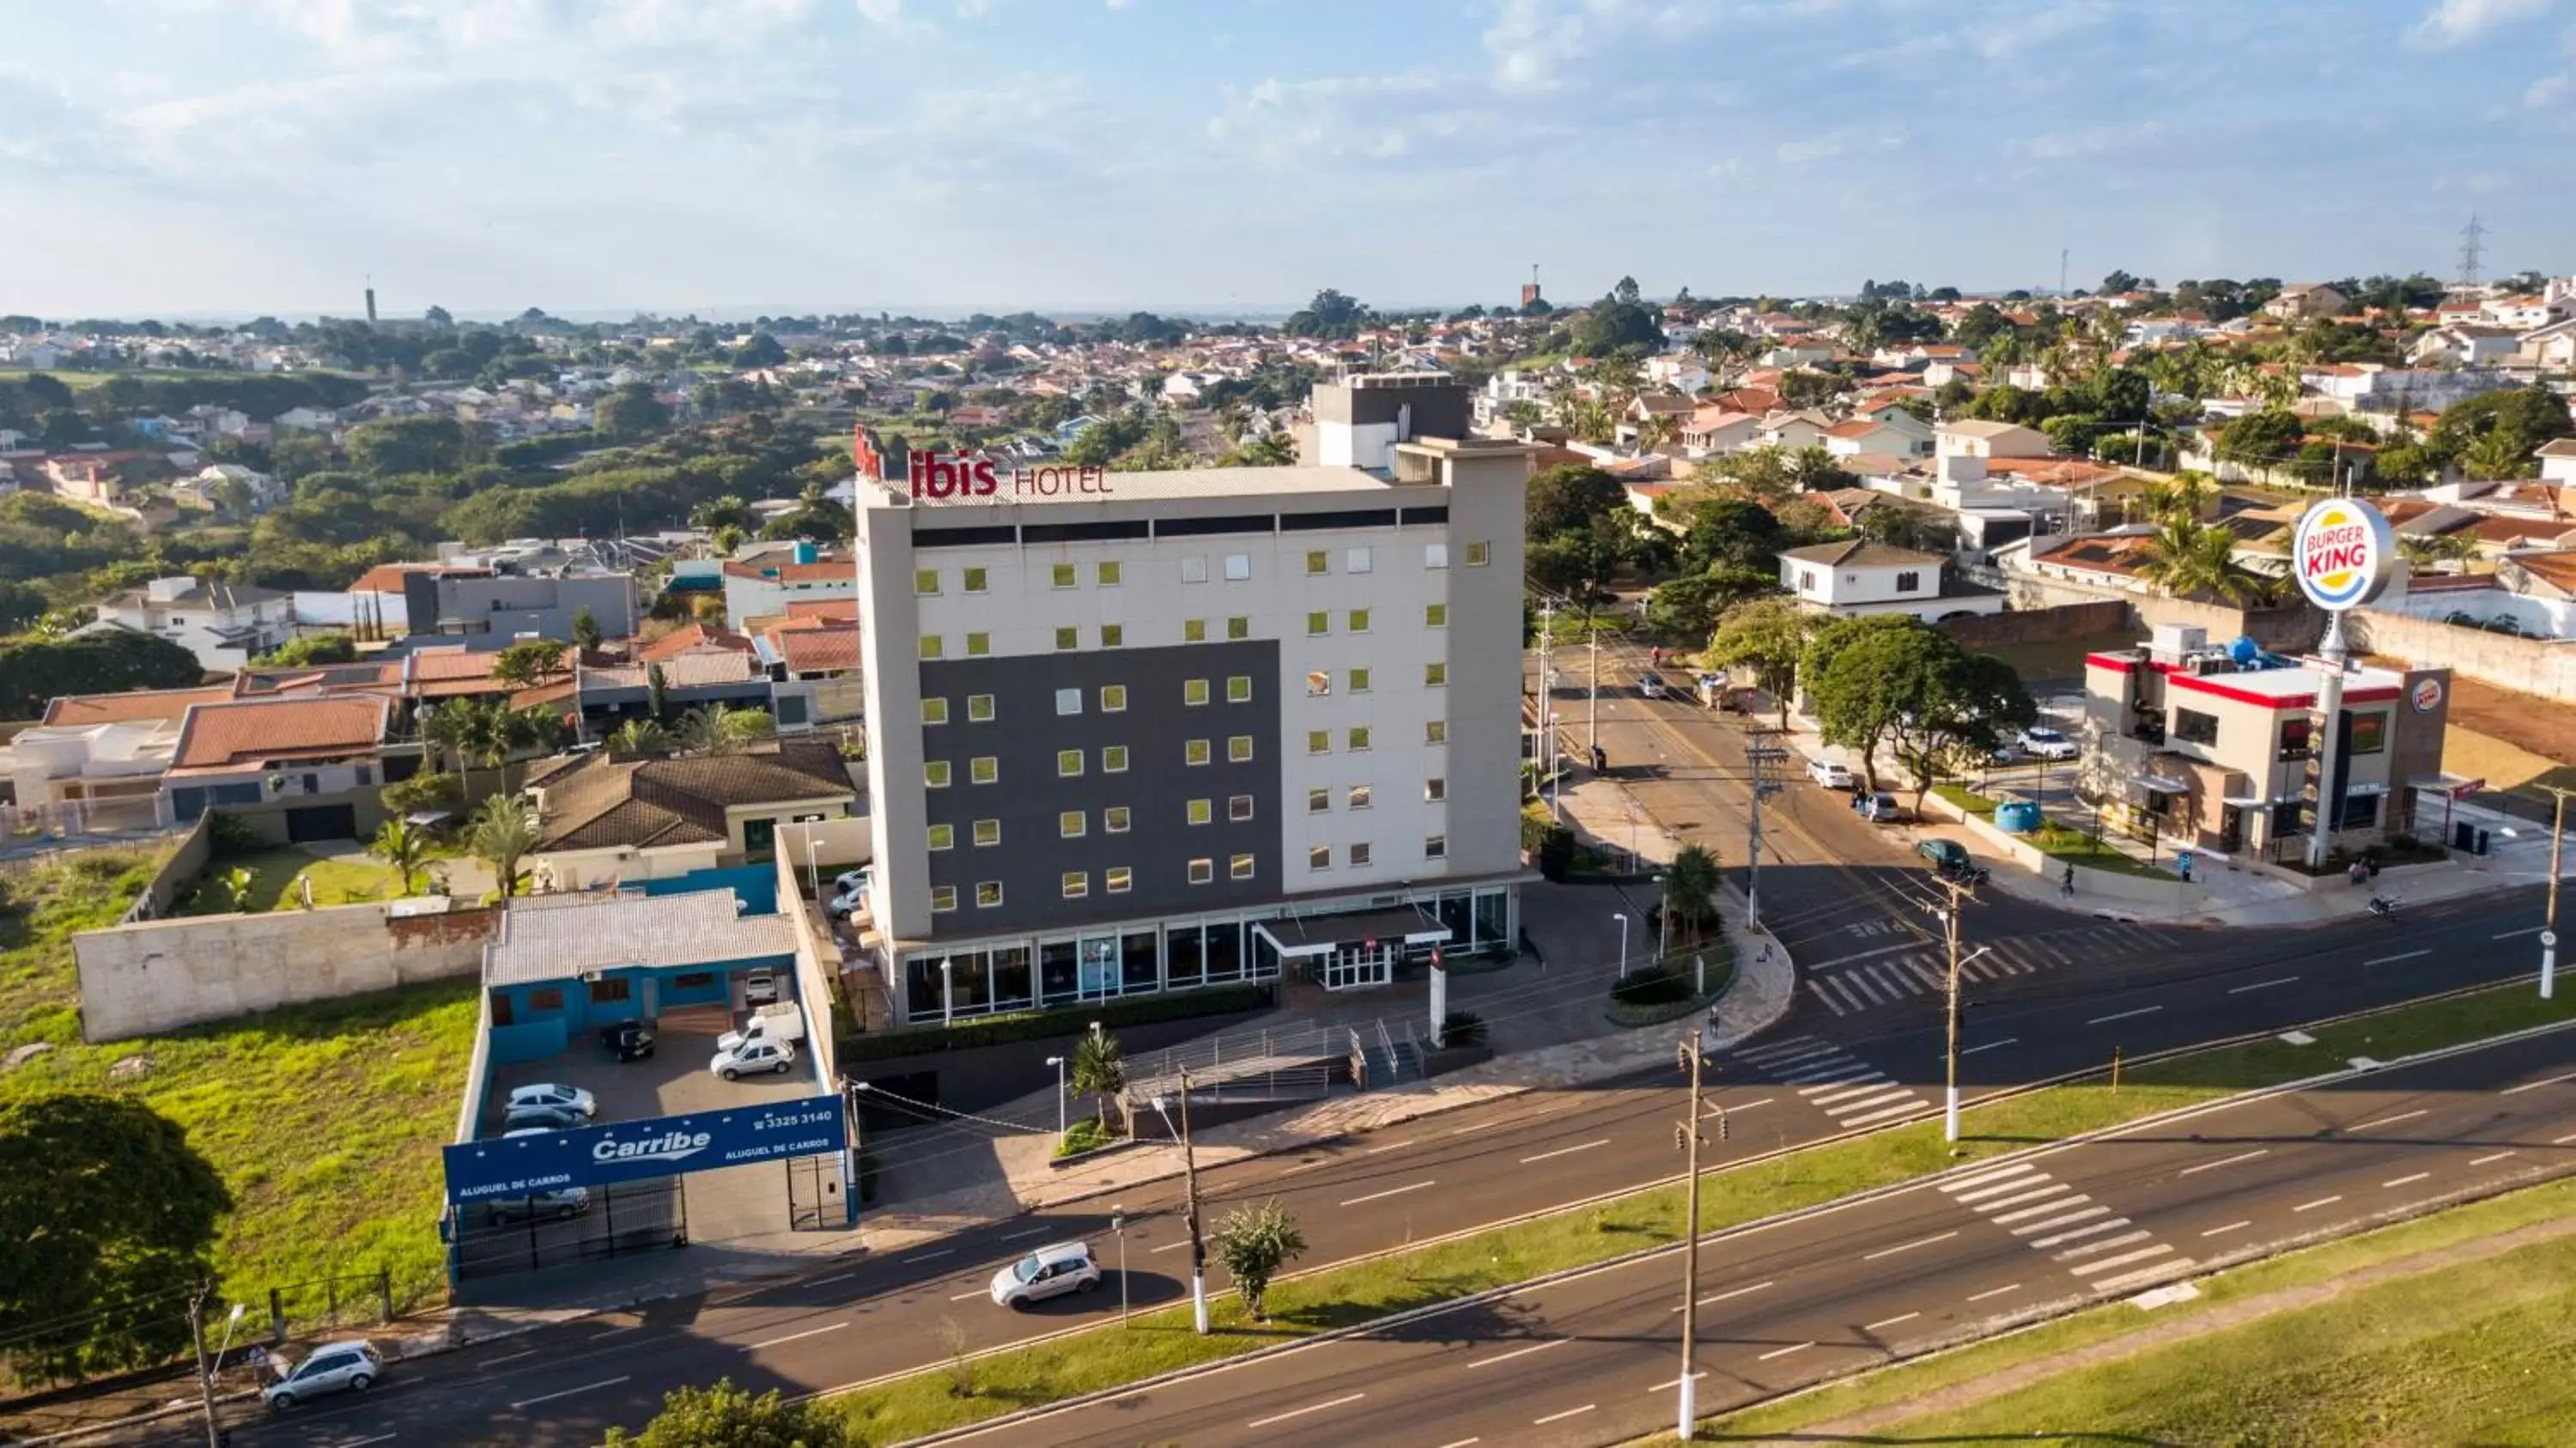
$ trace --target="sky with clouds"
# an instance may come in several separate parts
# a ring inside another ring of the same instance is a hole
[[[1848,292],[1869,276],[1975,288],[2053,285],[2062,247],[2078,285],[2117,267],[2160,278],[2452,270],[2459,228],[2474,209],[2491,229],[2489,268],[2576,271],[2576,0],[913,0],[0,0],[1,312],[140,315],[349,312],[370,275],[388,313],[747,311],[865,307],[1266,310],[1334,285],[1381,306],[1505,301],[1535,264],[1556,298],[1595,296],[1625,272],[1654,293]]]

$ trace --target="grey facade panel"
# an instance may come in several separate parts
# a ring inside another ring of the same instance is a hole
[[[952,784],[924,792],[926,825],[953,825],[954,848],[927,854],[930,885],[957,887],[958,909],[931,916],[931,938],[955,938],[1223,908],[1278,898],[1282,890],[1279,662],[1275,639],[921,662],[921,698],[946,698],[949,723],[923,728],[924,758],[951,763]],[[1059,816],[1077,808],[1086,813],[1087,833],[1076,840],[1061,837]],[[1064,899],[1061,876],[1078,869],[1091,875],[1086,898]],[[973,785],[971,761],[981,755],[998,761],[998,783]],[[980,848],[972,842],[977,820],[1000,820],[1001,844]],[[970,723],[968,699],[983,693],[996,700],[993,722]],[[1122,744],[1131,752],[1125,773],[1103,772],[1102,748]],[[1106,834],[1102,811],[1117,805],[1132,811],[1127,834]],[[1103,685],[1124,685],[1129,695],[1125,712],[1101,712]],[[1108,894],[1105,871],[1116,865],[1134,870],[1132,890]],[[977,907],[975,885],[998,880],[1004,888],[1000,907]],[[1083,775],[1059,777],[1057,751],[1082,749]],[[1226,680],[1235,675],[1254,681],[1251,701],[1227,703]],[[1239,735],[1255,741],[1250,763],[1230,762],[1226,742]],[[1256,869],[1249,879],[1232,879],[1227,863],[1234,854],[1252,854]],[[1186,866],[1195,858],[1213,862],[1210,884],[1190,886]],[[1209,739],[1211,763],[1186,765],[1186,742]],[[1185,683],[1209,680],[1210,703],[1185,706]],[[1081,713],[1058,715],[1057,690],[1080,689]],[[1253,798],[1252,820],[1230,820],[1227,802],[1236,795]],[[1187,802],[1211,800],[1212,823],[1188,824]]]
[[[1472,407],[1470,390],[1465,384],[1447,380],[1414,382],[1399,386],[1367,386],[1364,378],[1342,383],[1317,383],[1309,402],[1317,421],[1373,426],[1397,422],[1401,416],[1409,415],[1413,437],[1465,438],[1470,435]]]

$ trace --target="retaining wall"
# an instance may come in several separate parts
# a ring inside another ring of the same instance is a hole
[[[2450,667],[2455,674],[2507,689],[2567,703],[2576,703],[2576,642],[2528,639],[2373,609],[2358,609],[2347,623],[2347,634],[2355,650],[2404,659],[2412,667]]]
[[[1947,620],[1936,625],[1968,649],[1983,650],[2005,645],[2044,642],[2087,637],[2117,631],[2128,624],[2130,608],[2123,600],[2102,599]]]
[[[298,1003],[339,998],[418,982],[478,974],[484,945],[498,932],[498,908],[396,917],[389,901],[340,906],[143,922],[76,934],[72,939],[81,982],[83,1038],[93,1043],[147,1035]]]

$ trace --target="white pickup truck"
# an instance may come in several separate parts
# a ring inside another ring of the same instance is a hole
[[[806,1037],[806,1022],[800,1005],[791,1001],[758,1006],[754,1009],[748,1022],[739,1030],[727,1032],[719,1037],[717,1044],[720,1051],[730,1054],[746,1040],[801,1041]]]

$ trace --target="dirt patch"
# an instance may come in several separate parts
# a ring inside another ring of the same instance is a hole
[[[2576,710],[2558,702],[2521,694],[2454,675],[2449,720],[2453,731],[2465,730],[2493,739],[2551,766],[2535,773],[2527,760],[2509,771],[2522,778],[2492,777],[2500,788],[2536,782],[2576,786]],[[2445,769],[2453,769],[2446,752]],[[2508,757],[2500,763],[2515,764]]]

